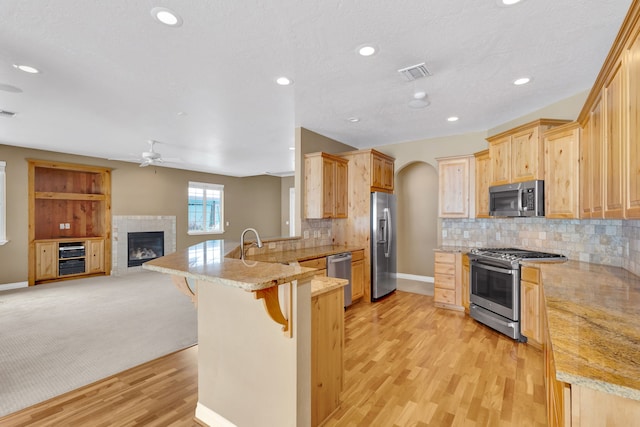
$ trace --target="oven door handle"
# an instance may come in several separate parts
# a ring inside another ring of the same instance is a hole
[[[509,274],[511,275],[514,274],[514,270],[510,269],[505,269],[484,264],[475,262],[471,264],[480,268],[500,273]]]

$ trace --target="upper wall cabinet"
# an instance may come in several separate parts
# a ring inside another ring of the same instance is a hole
[[[473,218],[475,213],[474,191],[475,187],[474,156],[455,156],[457,157],[438,158],[439,184],[439,216],[443,218]]]
[[[541,119],[488,138],[491,163],[491,180],[490,185],[500,185],[539,179],[544,179],[544,156],[542,138],[542,134],[552,127],[568,123],[566,120]]]
[[[371,169],[371,191],[393,192],[394,188],[394,159],[391,157],[379,152],[372,150],[371,155],[372,168]]]
[[[640,218],[640,6],[640,2],[634,1],[582,110],[578,118],[583,130],[583,141],[581,175],[585,179],[581,180],[581,215],[585,218]]]
[[[624,64],[626,81],[628,106],[626,150],[626,165],[625,208],[626,218],[640,218],[640,25],[637,25],[629,48],[626,55]]]
[[[491,177],[491,159],[488,149],[474,154],[475,160],[475,216],[478,218],[489,218],[489,189]]]
[[[579,198],[580,188],[579,184],[580,174],[580,126],[576,121],[565,125],[556,127],[544,133],[545,197],[545,217],[550,218],[579,218],[580,214]]]
[[[305,155],[305,181],[304,216],[309,219],[332,218],[347,218],[348,192],[348,161],[340,157],[321,152]]]

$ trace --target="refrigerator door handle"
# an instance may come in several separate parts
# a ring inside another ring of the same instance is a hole
[[[384,215],[387,225],[388,223],[387,229],[386,244],[385,257],[389,259],[392,238],[391,215],[389,208],[384,208],[383,213],[384,211]]]

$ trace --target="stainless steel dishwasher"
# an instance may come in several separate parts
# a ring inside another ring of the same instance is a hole
[[[333,255],[327,256],[327,276],[345,279],[349,281],[348,285],[344,287],[344,303],[345,307],[349,306],[352,302],[351,293],[352,286],[351,279],[351,264],[352,256],[350,252],[346,252]]]

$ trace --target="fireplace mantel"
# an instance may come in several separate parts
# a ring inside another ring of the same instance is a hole
[[[128,254],[127,241],[128,233],[133,232],[141,232],[164,231],[164,251],[165,255],[172,253],[176,251],[176,216],[129,216],[113,215],[112,220],[112,275],[121,275],[142,270],[142,266],[128,267]]]

